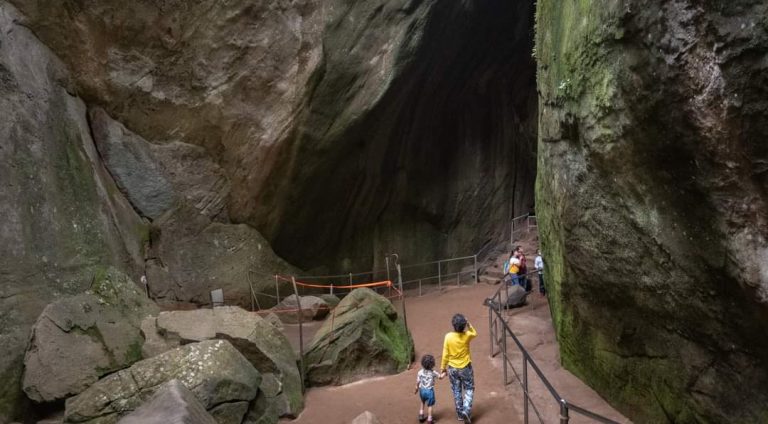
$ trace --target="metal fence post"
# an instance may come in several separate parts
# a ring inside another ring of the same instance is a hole
[[[298,316],[299,330],[299,351],[300,368],[301,366],[300,372],[302,384],[302,393],[305,389],[305,371],[303,353],[303,313],[297,287],[296,280],[292,275],[291,279],[297,301]]]
[[[488,305],[488,315],[489,325],[490,349],[490,357],[492,358],[494,355],[494,342],[493,319],[493,310],[492,305]]]
[[[419,297],[423,296],[422,295],[422,280],[420,279],[418,280],[419,288]]]
[[[349,276],[349,285],[352,286],[353,284],[352,274],[350,271]]]
[[[473,258],[474,262],[474,276],[475,284],[478,284],[479,282],[479,275],[477,263],[477,254],[475,254]]]
[[[569,422],[569,410],[566,399],[560,399],[560,424],[568,424]]]
[[[507,352],[507,337],[506,330],[503,324],[501,325],[502,337],[502,341],[501,346],[502,350],[503,372],[503,379],[504,377],[503,383],[506,387],[508,380],[508,375]]]
[[[281,300],[280,301],[279,284],[278,277],[279,276],[275,275],[275,282],[276,296],[277,304],[280,304]]]
[[[528,424],[529,420],[528,389],[528,378],[527,367],[528,369],[527,363],[528,365],[527,357],[525,353],[523,353],[523,381],[524,403],[524,414],[523,412],[524,420],[524,424]]]

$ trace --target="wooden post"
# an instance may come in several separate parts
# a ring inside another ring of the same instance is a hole
[[[291,279],[294,290],[297,300],[298,317],[299,327],[299,334],[300,372],[302,384],[302,393],[305,389],[305,371],[303,353],[303,313],[301,305],[296,282],[295,277],[292,276]]]

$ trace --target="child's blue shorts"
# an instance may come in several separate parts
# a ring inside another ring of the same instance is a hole
[[[429,406],[433,406],[435,403],[435,395],[434,388],[430,388],[428,389],[424,388],[420,388],[419,391],[420,397],[422,402],[427,404],[425,405]]]

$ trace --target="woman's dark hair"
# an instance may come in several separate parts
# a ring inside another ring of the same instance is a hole
[[[435,364],[435,359],[432,355],[428,354],[423,355],[423,356],[421,360],[421,364],[423,368],[427,370],[431,370],[434,368]]]
[[[466,318],[461,314],[455,314],[452,319],[452,325],[454,329],[454,331],[458,332],[462,332],[466,329],[467,322]]]

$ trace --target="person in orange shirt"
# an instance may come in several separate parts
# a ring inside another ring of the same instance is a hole
[[[471,424],[471,412],[474,390],[474,379],[471,361],[470,341],[477,336],[477,332],[462,314],[455,314],[452,319],[452,324],[454,331],[445,334],[441,364],[441,376],[449,375],[457,415],[459,420]]]

